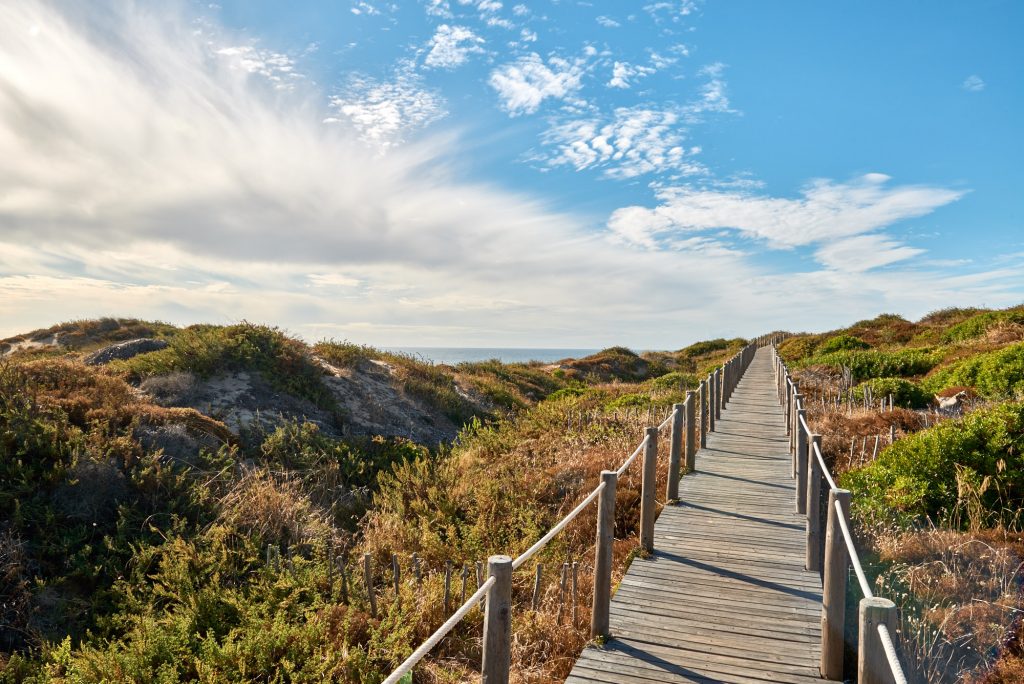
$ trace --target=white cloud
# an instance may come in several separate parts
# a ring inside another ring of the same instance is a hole
[[[615,109],[609,121],[589,117],[569,121],[552,126],[543,136],[543,144],[553,148],[553,153],[541,158],[550,166],[570,166],[578,170],[600,167],[607,178],[630,178],[652,172],[674,172],[690,175],[703,172],[703,167],[692,157],[700,150],[696,148],[686,149],[684,132],[679,126],[680,116],[671,110],[660,110],[642,107],[622,108]]]
[[[637,79],[655,73],[656,69],[637,65],[632,65],[626,62],[615,61],[613,65],[613,71],[612,78],[608,81],[607,85],[614,88],[629,89],[632,85],[631,79]]]
[[[962,88],[970,92],[979,92],[985,89],[986,84],[980,76],[976,75],[971,75],[966,78],[962,84]]]
[[[0,188],[0,334],[13,334],[62,320],[107,315],[143,316],[179,323],[249,320],[271,322],[314,339],[325,334],[378,345],[563,346],[592,347],[620,343],[645,348],[676,348],[699,337],[753,335],[781,326],[834,325],[889,309],[910,315],[950,305],[1014,303],[1020,299],[1019,262],[985,272],[951,274],[920,268],[920,259],[892,264],[860,280],[826,267],[806,273],[780,273],[746,256],[732,239],[674,227],[686,221],[665,208],[666,232],[651,235],[637,222],[639,240],[650,235],[661,249],[647,250],[620,243],[581,217],[559,213],[535,198],[457,175],[455,162],[465,154],[466,142],[452,135],[419,137],[382,155],[366,146],[350,126],[323,124],[328,97],[308,78],[286,91],[215,51],[247,41],[214,26],[202,27],[164,4],[114,0],[56,5],[28,0],[7,0],[0,5]],[[518,112],[575,96],[586,64],[535,59],[551,74],[519,78],[538,93],[512,100]],[[873,218],[910,215],[943,204],[936,188],[891,188],[870,202]],[[751,214],[749,223],[783,221],[771,213],[772,197],[744,196],[767,204]],[[857,194],[842,184],[822,183],[816,193]],[[811,192],[795,203],[831,206]],[[849,212],[833,212],[823,223],[846,218]],[[743,225],[734,218],[701,224]],[[790,305],[796,294],[804,301],[800,311]],[[666,190],[661,205],[676,201]],[[385,92],[371,101],[392,102]],[[700,291],[699,300],[679,294]]]
[[[557,57],[550,57],[546,64],[537,53],[530,53],[514,62],[502,66],[491,72],[489,83],[498,93],[502,106],[511,116],[535,113],[546,98],[563,99],[572,97],[581,87],[581,81],[584,71],[584,62],[579,59],[572,61]]]
[[[827,267],[839,271],[858,273],[899,262],[923,254],[925,250],[905,245],[884,235],[876,234],[867,234],[825,242],[815,251],[815,258]]]
[[[471,54],[484,52],[481,45],[485,42],[483,38],[477,35],[469,28],[462,26],[451,26],[447,24],[440,24],[429,42],[430,50],[424,61],[425,66],[432,68],[452,69],[466,62]]]
[[[450,9],[450,3],[446,0],[425,0],[425,10],[428,15],[449,18],[453,16]]]
[[[674,64],[678,61],[676,58],[664,56],[650,49],[650,62],[653,68],[657,70],[664,69]]]
[[[402,68],[391,82],[382,82],[364,77],[353,78],[344,95],[332,97],[329,102],[336,115],[325,119],[325,123],[348,122],[358,131],[363,140],[385,149],[403,142],[409,134],[444,117],[446,113],[444,99],[436,92],[423,88],[422,79],[408,68]]]
[[[692,119],[699,120],[701,114],[708,112],[717,113],[736,113],[736,110],[732,109],[727,93],[727,84],[723,77],[726,66],[721,61],[704,66],[697,74],[708,79],[700,88],[700,97],[687,106],[687,111]]]
[[[529,10],[524,4],[518,4],[513,7],[513,14],[517,16],[524,16],[529,14]]]
[[[337,273],[324,273],[322,274],[310,274],[308,277],[309,282],[316,287],[333,288],[348,288],[357,287],[361,282],[359,279]]]
[[[603,15],[599,15],[601,16],[596,17],[596,22],[600,25],[607,28],[617,28],[621,26],[619,22],[613,19]]]
[[[677,2],[669,2],[665,1],[646,4],[643,8],[656,22],[660,22],[664,17],[675,23],[680,22],[682,18],[688,16],[696,11],[698,6],[697,2],[693,0],[682,0]]]
[[[369,3],[364,1],[358,1],[350,9],[351,13],[358,15],[366,14],[367,15],[379,15],[380,11],[375,7]]]
[[[819,179],[804,188],[799,199],[780,198],[737,191],[729,192],[683,188],[664,188],[657,193],[661,204],[652,209],[636,206],[619,209],[609,219],[609,228],[626,242],[651,247],[667,235],[723,229],[736,231],[744,237],[765,241],[770,248],[783,249],[842,239],[874,232],[903,220],[923,216],[962,197],[963,191],[924,186],[885,187],[889,178],[883,174],[868,174],[845,184]],[[822,248],[819,255],[823,262],[833,266],[856,252],[862,253],[869,240],[839,242]],[[880,240],[874,245],[902,258],[914,255],[889,240]]]
[[[262,49],[254,45],[243,45],[219,48],[214,52],[219,56],[227,60],[233,68],[238,68],[248,73],[259,74],[267,79],[280,89],[289,89],[304,76],[295,70],[295,63],[288,55],[270,50]]]

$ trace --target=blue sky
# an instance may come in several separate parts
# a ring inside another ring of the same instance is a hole
[[[131,315],[177,322],[255,320],[275,323],[310,339],[334,337],[381,345],[595,346],[676,347],[699,338],[787,329],[823,329],[889,310],[912,317],[949,305],[1003,306],[1024,301],[1021,158],[1024,50],[1013,31],[1024,25],[1024,6],[1015,2],[589,2],[407,1],[152,3],[112,0],[91,4],[14,0],[0,11],[0,210],[0,313],[6,334],[86,315]]]

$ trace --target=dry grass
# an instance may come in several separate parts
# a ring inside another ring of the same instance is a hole
[[[1024,659],[1021,652],[1022,633],[1024,536],[1004,529],[984,529],[974,521],[971,532],[935,529],[921,531],[884,528],[861,530],[887,569],[877,578],[878,593],[896,601],[901,607],[902,624],[901,637],[903,653],[911,681],[921,684],[960,682],[967,684],[999,684],[1024,681]],[[835,475],[867,464],[873,455],[876,435],[881,449],[888,445],[891,426],[895,426],[897,439],[947,419],[935,413],[898,409],[891,411],[839,408],[821,398],[835,395],[838,379],[818,369],[800,373],[801,390],[806,396],[809,426],[823,436],[822,452]],[[971,492],[961,492],[962,498],[969,499]]]
[[[314,505],[304,491],[301,484],[284,477],[277,477],[264,469],[250,469],[233,483],[232,487],[219,501],[219,522],[229,528],[257,536],[264,543],[295,545],[323,543],[334,537],[328,513]]]
[[[511,446],[496,451],[485,443],[465,449],[419,491],[406,492],[405,509],[386,499],[367,519],[362,550],[372,554],[381,584],[387,585],[391,553],[418,553],[433,577],[442,577],[445,560],[453,560],[456,578],[463,566],[471,567],[494,552],[516,556],[565,515],[600,482],[600,471],[618,467],[641,440],[647,414],[608,415],[565,431],[569,407],[549,418],[559,429],[537,429],[524,425]],[[531,610],[535,563],[530,561],[514,575],[512,681],[535,683],[562,682],[588,640],[596,526],[596,504],[585,509],[536,559],[543,565],[542,602],[538,612]],[[425,682],[475,681],[478,676],[480,624],[475,611],[433,655],[424,670]],[[618,584],[637,548],[641,459],[637,458],[617,486],[613,584]],[[450,534],[435,536],[421,531],[432,526],[409,524],[409,516],[430,514],[412,505],[423,497],[437,506],[453,506],[446,517],[471,515],[457,540]],[[437,609],[444,603],[440,581],[427,580],[419,595],[426,597],[420,606],[418,641],[425,639],[447,616]],[[577,562],[576,621],[572,621],[571,583],[562,597],[559,578],[563,562]],[[667,471],[668,447],[667,435],[660,440],[658,489],[661,504]],[[461,579],[453,581],[453,610],[461,593]],[[445,498],[437,497],[436,487],[447,488]],[[469,592],[477,587],[471,570]]]
[[[997,665],[1001,653],[1008,652],[1008,638],[1012,635],[1024,603],[1021,587],[1024,552],[1024,535],[996,529],[968,533],[934,529],[921,531],[881,535],[874,540],[882,560],[892,565],[876,580],[882,594],[895,600],[902,608],[902,649],[910,670],[918,682],[986,681],[971,673],[1005,670],[1013,664]]]

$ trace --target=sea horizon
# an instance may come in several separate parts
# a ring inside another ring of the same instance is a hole
[[[496,359],[504,363],[525,363],[533,361],[544,363],[551,363],[570,358],[579,358],[593,354],[600,350],[596,348],[539,348],[525,347],[521,348],[491,347],[393,347],[382,347],[385,351],[407,354],[437,364],[456,364],[466,362],[486,361]]]

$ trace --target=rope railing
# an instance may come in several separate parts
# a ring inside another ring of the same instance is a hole
[[[907,680],[899,661],[895,646],[886,624],[877,624],[877,631],[885,653],[890,668],[895,680],[896,684],[907,684]]]
[[[799,382],[794,380],[773,343],[773,352],[779,402],[784,407],[793,460],[793,475],[797,480],[796,511],[806,515],[807,568],[820,571],[823,576],[822,641],[820,671],[825,679],[843,679],[844,627],[846,598],[847,568],[852,566],[863,597],[859,610],[860,631],[858,659],[858,681],[891,681],[897,684],[907,684],[892,636],[896,629],[896,606],[892,601],[875,596],[862,566],[850,529],[849,518],[850,492],[838,487],[829,471],[821,450],[821,437],[813,432],[807,421]],[[827,529],[823,540],[821,532],[820,497],[822,481],[826,485],[829,502],[825,515]]]
[[[649,437],[645,436],[635,450],[623,463],[616,471],[616,475],[621,477],[640,453],[642,453],[648,443]]]
[[[678,478],[681,470],[691,471],[695,469],[693,457],[699,445],[705,447],[707,433],[714,430],[714,424],[758,347],[772,345],[774,338],[763,336],[748,345],[701,381],[698,391],[687,391],[686,402],[674,405],[667,418],[656,427],[649,427],[639,445],[615,471],[602,471],[601,483],[544,535],[514,560],[506,556],[490,556],[489,561],[489,577],[478,590],[394,671],[384,680],[384,684],[396,684],[416,666],[470,611],[480,600],[486,597],[482,670],[484,679],[490,684],[507,684],[509,679],[511,639],[511,574],[537,554],[592,503],[598,500],[598,520],[595,550],[593,609],[591,619],[591,637],[607,637],[609,626],[615,495],[617,479],[625,473],[640,454],[644,454],[641,490],[640,523],[640,546],[648,552],[653,550],[653,530],[657,501],[654,490],[656,478],[658,440],[660,432],[671,424],[668,488],[665,500],[678,499]],[[497,602],[493,611],[492,601]]]
[[[496,582],[496,578],[492,576],[487,579],[469,599],[454,613],[395,670],[381,684],[396,684],[418,664],[476,605]]]
[[[559,533],[583,511],[588,505],[592,503],[605,488],[606,484],[602,482],[579,504],[547,533],[526,551],[515,559],[512,564],[513,571],[517,569],[538,552],[552,539]]]
[[[875,598],[863,569],[842,509],[838,501],[836,503],[836,509],[837,513],[836,520],[841,530],[849,555],[850,562],[855,572],[862,594],[867,598]]]

